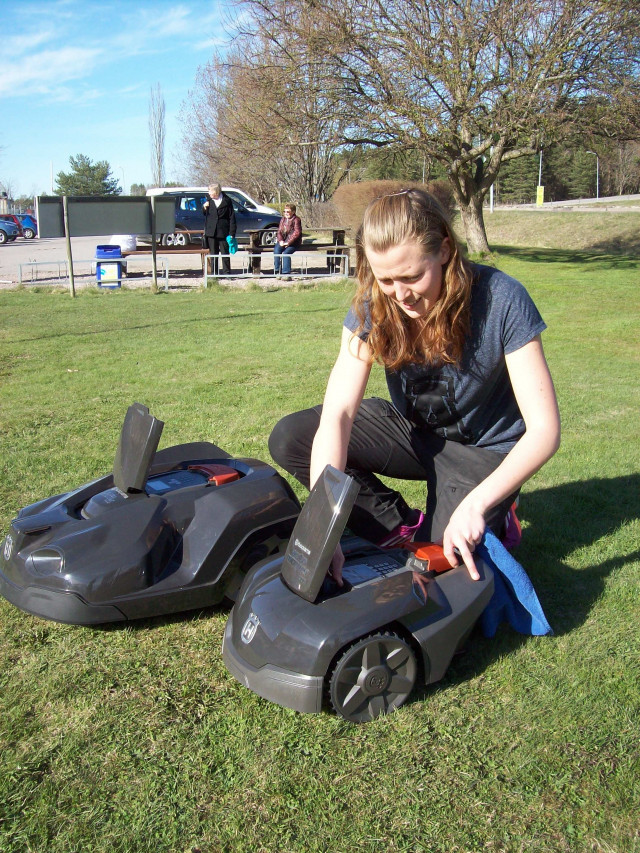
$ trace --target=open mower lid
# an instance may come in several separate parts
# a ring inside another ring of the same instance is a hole
[[[337,546],[340,540],[360,488],[352,477],[327,465],[304,504],[293,531],[284,556],[281,572],[283,580],[290,589],[308,601],[313,602],[317,597]]]
[[[113,466],[114,485],[125,494],[144,491],[151,465],[165,424],[150,414],[148,407],[135,402],[127,409]]]

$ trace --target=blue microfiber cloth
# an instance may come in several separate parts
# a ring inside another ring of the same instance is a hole
[[[230,254],[235,254],[238,250],[238,245],[235,237],[230,235],[226,238],[229,248]]]
[[[480,623],[485,637],[493,637],[502,621],[506,621],[519,633],[540,636],[553,634],[528,575],[491,530],[487,529],[476,551],[494,571],[494,591],[491,599],[480,618]]]

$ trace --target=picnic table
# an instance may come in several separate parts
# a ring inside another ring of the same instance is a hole
[[[329,272],[333,273],[346,270],[346,275],[350,274],[349,253],[349,247],[345,245],[346,235],[346,228],[339,226],[328,226],[314,230],[321,232],[331,232],[331,241],[323,242],[309,241],[303,234],[302,244],[295,254],[311,252],[325,252],[327,257],[326,265]],[[261,231],[249,231],[249,251],[251,259],[251,273],[257,275],[261,275],[261,255],[266,252],[273,252],[273,246],[267,247],[261,245]]]

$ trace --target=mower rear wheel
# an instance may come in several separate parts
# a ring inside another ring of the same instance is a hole
[[[393,632],[377,632],[355,642],[341,653],[329,678],[329,694],[332,705],[337,714],[354,723],[368,722],[401,706],[411,694],[417,678],[417,664],[415,655],[409,644]]]

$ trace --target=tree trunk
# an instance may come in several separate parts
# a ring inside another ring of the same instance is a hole
[[[486,233],[483,216],[483,195],[480,193],[475,193],[469,200],[467,204],[459,204],[461,216],[469,254],[490,254],[490,249]]]

